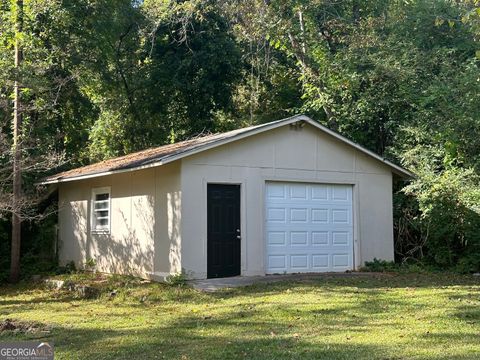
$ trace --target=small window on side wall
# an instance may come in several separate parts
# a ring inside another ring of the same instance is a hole
[[[103,188],[96,188],[92,190],[91,222],[91,226],[92,232],[96,232],[109,233],[110,231],[111,214],[110,203],[110,187],[105,187]]]

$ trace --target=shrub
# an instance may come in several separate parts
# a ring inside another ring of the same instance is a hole
[[[396,196],[397,206],[401,204],[402,211],[396,219],[397,229],[396,249],[402,249],[403,257],[408,259],[409,256],[430,265],[445,269],[449,269],[465,272],[480,272],[480,178],[473,169],[461,167],[457,162],[452,162],[450,154],[446,151],[435,147],[426,148],[419,147],[412,149],[411,155],[417,178],[403,189],[404,196]],[[400,224],[409,227],[408,231],[398,232]],[[406,237],[410,234],[415,234],[416,240],[412,242]]]
[[[88,258],[84,264],[84,267],[86,271],[94,271],[97,264],[96,260],[92,258]]]
[[[37,274],[44,274],[54,272],[57,266],[57,259],[55,253],[56,227],[57,215],[53,213],[42,220],[24,221],[22,225],[21,264],[21,278],[26,279]],[[9,276],[10,268],[10,259],[11,227],[9,218],[0,219],[0,283],[7,281]]]
[[[65,266],[57,266],[54,272],[58,275],[63,274],[72,274],[77,272],[76,266],[74,261],[70,261],[66,263]]]
[[[166,281],[167,284],[174,286],[185,286],[187,282],[188,278],[185,272],[183,270],[182,272],[175,274],[167,276]]]
[[[393,261],[380,260],[374,257],[373,261],[369,261],[365,262],[365,266],[361,268],[361,271],[370,272],[388,272],[397,271],[399,267],[400,266]]]

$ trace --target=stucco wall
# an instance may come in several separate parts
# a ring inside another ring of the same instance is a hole
[[[365,155],[307,124],[302,130],[294,130],[286,126],[241,140],[185,158],[181,162],[182,212],[182,267],[192,276],[198,278],[206,277],[206,258],[207,246],[206,193],[207,183],[232,183],[241,184],[241,216],[242,220],[241,271],[243,275],[264,275],[265,244],[264,239],[264,195],[265,181],[270,180],[352,184],[354,195],[354,263],[357,268],[365,262],[375,257],[388,260],[393,260],[392,187],[392,171],[384,164]]]
[[[164,280],[167,275],[181,272],[181,213],[180,162],[176,162],[155,168],[155,212],[156,216],[155,231],[155,242],[154,273],[152,277],[159,280]]]
[[[241,271],[243,275],[261,275],[265,273],[264,206],[265,182],[271,180],[353,184],[354,250],[354,263],[356,267],[375,257],[388,260],[393,260],[392,187],[392,174],[390,168],[307,124],[303,129],[294,130],[285,126],[187,157],[173,163],[154,168],[59,184],[60,212],[59,216],[60,258],[62,262],[73,260],[80,266],[89,258],[96,259],[98,270],[115,273],[128,273],[160,280],[183,269],[193,278],[206,278],[207,242],[206,195],[207,183],[230,183],[241,184]],[[90,204],[92,188],[111,186],[112,229],[109,235],[92,234],[90,230]]]
[[[78,181],[62,183],[59,187],[59,255],[62,263],[73,260],[80,268],[89,257],[95,260],[99,271],[113,273],[126,273],[146,277],[162,276],[164,272],[177,272],[180,268],[179,250],[176,246],[179,242],[180,211],[179,164],[173,164],[167,166]],[[111,187],[111,229],[109,234],[95,234],[90,231],[90,212],[92,189],[99,187]]]

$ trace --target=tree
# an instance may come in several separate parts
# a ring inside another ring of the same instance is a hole
[[[278,1],[256,0],[148,0],[142,1],[120,0],[30,0],[23,4],[23,28],[19,29],[15,10],[21,2],[14,0],[0,0],[0,222],[9,227],[6,220],[15,210],[26,227],[30,219],[39,217],[34,205],[41,198],[32,184],[58,163],[58,153],[64,152],[69,161],[62,166],[70,168],[149,147],[185,139],[202,133],[227,130],[272,120],[298,113],[306,113],[338,132],[393,161],[401,162],[422,174],[409,187],[400,191],[405,184],[396,184],[396,223],[399,257],[424,257],[430,262],[441,261],[434,249],[447,248],[454,253],[448,266],[467,262],[466,252],[479,253],[474,247],[457,246],[462,238],[472,245],[477,240],[465,221],[473,223],[479,210],[475,203],[480,167],[479,149],[480,107],[478,48],[480,12],[476,0],[451,1],[447,0],[395,2],[379,0],[294,0]],[[455,228],[445,237],[443,209],[464,215],[452,218]],[[27,55],[16,69],[14,61],[14,48],[17,41]],[[13,102],[23,105],[17,108],[18,138],[12,131]],[[23,180],[23,196],[13,189],[14,183]],[[400,238],[409,231],[412,235],[407,242]],[[12,171],[14,163],[23,172]],[[5,261],[0,251],[0,267]],[[470,269],[477,265],[468,259]]]
[[[2,60],[0,64],[5,65],[7,75],[1,83],[2,95],[8,92],[13,87],[11,134],[6,133],[4,125],[0,129],[0,134],[2,155],[0,165],[0,217],[6,213],[11,214],[11,221],[12,229],[11,238],[10,281],[15,282],[19,281],[20,273],[21,232],[22,220],[37,215],[28,213],[38,196],[34,191],[30,190],[25,193],[22,188],[23,179],[36,172],[43,171],[56,165],[59,158],[55,155],[43,153],[39,156],[38,139],[29,138],[33,128],[33,118],[39,109],[36,97],[29,91],[33,90],[28,87],[27,75],[30,69],[25,69],[23,56],[26,43],[31,39],[24,33],[25,17],[25,6],[23,0],[17,0],[9,4],[1,3],[9,11],[3,14],[2,41]],[[9,114],[10,102],[7,100],[2,102],[2,114]],[[11,31],[5,31],[5,24],[11,24]],[[6,59],[11,53],[13,62]],[[42,69],[38,65],[35,70]]]
[[[14,11],[15,15],[15,43],[14,47],[15,59],[14,58],[15,73],[13,103],[13,146],[12,150],[13,154],[13,194],[12,201],[13,205],[12,218],[12,234],[11,259],[10,282],[18,282],[20,273],[20,257],[21,235],[21,220],[19,210],[22,194],[22,189],[21,150],[22,111],[22,105],[20,97],[20,84],[19,71],[23,56],[22,46],[20,40],[21,35],[23,31],[23,0],[17,0]]]

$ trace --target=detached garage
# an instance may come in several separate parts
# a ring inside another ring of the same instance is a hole
[[[411,173],[352,142],[305,116],[301,115],[261,125],[197,138],[135,153],[61,173],[47,178],[44,183],[59,187],[59,253],[61,262],[75,261],[79,267],[94,258],[98,271],[113,273],[126,273],[158,280],[183,271],[191,278],[205,278],[307,272],[336,272],[356,269],[374,258],[393,260],[392,176],[409,178]]]

